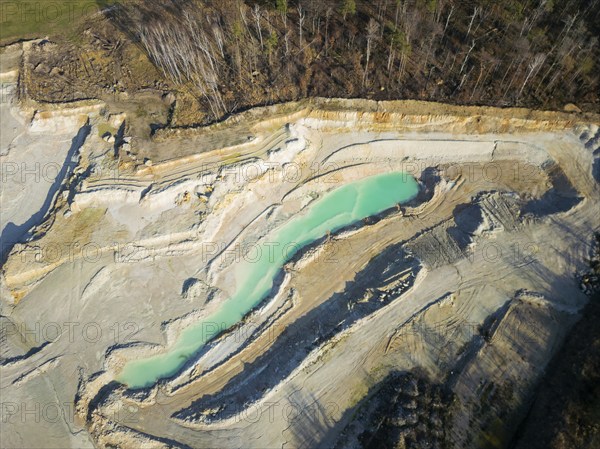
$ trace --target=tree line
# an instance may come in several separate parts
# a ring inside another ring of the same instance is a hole
[[[598,110],[600,0],[466,0],[379,0],[369,1],[343,0],[139,0],[108,9],[111,20],[140,45],[163,74],[177,86],[196,96],[207,112],[205,121],[215,120],[241,109],[311,96],[364,97],[378,99],[410,98],[467,104],[518,105],[559,109],[567,102],[574,102],[588,109]]]

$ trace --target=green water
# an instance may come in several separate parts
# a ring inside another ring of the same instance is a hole
[[[366,178],[335,189],[309,205],[307,209],[266,236],[264,240],[267,244],[256,249],[251,257],[244,258],[236,264],[236,291],[215,313],[184,330],[179,338],[167,352],[144,359],[128,361],[117,379],[131,388],[141,388],[152,385],[159,379],[172,376],[205,344],[221,332],[235,325],[271,291],[274,279],[285,263],[302,248],[332,232],[370,216],[375,215],[413,198],[418,193],[418,185],[413,177],[402,172],[393,172]]]

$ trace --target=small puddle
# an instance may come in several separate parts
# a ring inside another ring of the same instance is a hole
[[[240,261],[236,269],[236,291],[215,313],[182,331],[181,336],[167,352],[143,359],[133,360],[126,363],[117,379],[132,389],[144,388],[152,385],[159,379],[170,377],[177,373],[206,343],[223,331],[235,325],[251,310],[259,304],[272,290],[274,280],[284,264],[303,248],[332,232],[339,230],[363,219],[380,213],[415,197],[419,189],[414,177],[402,172],[392,172],[366,178],[340,187],[324,195],[295,217],[274,230],[265,237],[270,246],[278,249],[255,261]]]

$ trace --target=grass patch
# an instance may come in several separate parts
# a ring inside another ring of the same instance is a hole
[[[147,108],[143,105],[138,105],[134,113],[136,117],[141,118],[147,118],[149,114]]]
[[[104,136],[107,132],[111,134],[111,135],[115,135],[117,131],[117,129],[109,124],[107,123],[103,123],[99,125],[98,126],[98,136],[100,137]]]
[[[72,30],[74,26],[84,18],[92,15],[104,8],[118,2],[118,0],[59,0],[55,1],[39,0],[0,0],[0,42],[5,43],[28,38],[40,38],[51,35],[60,34]]]

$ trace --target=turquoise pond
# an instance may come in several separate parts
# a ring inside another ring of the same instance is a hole
[[[132,389],[150,386],[160,379],[172,376],[209,341],[223,331],[235,325],[271,292],[274,280],[284,265],[301,249],[332,232],[339,230],[370,216],[376,215],[416,196],[419,189],[414,177],[402,172],[391,172],[362,179],[335,189],[312,203],[298,215],[272,231],[264,239],[274,249],[252,260],[242,259],[235,268],[236,289],[232,296],[224,302],[216,312],[185,329],[173,345],[163,353],[143,359],[131,360],[125,364],[117,379]]]

